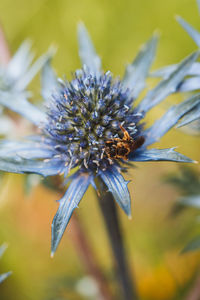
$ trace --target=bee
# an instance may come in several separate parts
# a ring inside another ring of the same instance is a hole
[[[110,139],[107,141],[106,142],[105,153],[109,159],[118,159],[120,158],[126,160],[128,159],[128,155],[135,150],[139,148],[143,144],[145,140],[143,136],[141,136],[134,140],[129,134],[127,130],[120,125],[121,126],[119,126],[124,135],[123,134],[123,138],[116,138]]]

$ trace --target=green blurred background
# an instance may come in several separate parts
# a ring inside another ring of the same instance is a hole
[[[106,0],[56,0],[0,0],[0,21],[3,26],[12,52],[14,52],[24,39],[29,38],[34,42],[33,48],[39,56],[52,44],[57,45],[58,49],[53,64],[59,76],[71,77],[71,72],[80,67],[77,49],[76,30],[78,21],[83,21],[91,34],[97,50],[103,61],[104,70],[110,70],[116,75],[123,75],[125,65],[132,60],[141,45],[157,30],[161,33],[161,37],[154,68],[179,61],[195,49],[195,44],[177,23],[174,16],[179,14],[199,29],[200,18],[195,0],[139,0]],[[87,278],[87,272],[74,246],[70,225],[54,258],[50,259],[50,230],[51,222],[57,208],[55,201],[59,196],[41,186],[36,187],[28,196],[24,196],[23,185],[24,177],[17,175],[6,175],[0,182],[0,243],[6,241],[9,245],[8,250],[0,262],[0,273],[11,270],[14,274],[0,286],[0,300],[96,299],[80,293],[80,281]],[[130,267],[135,274],[138,291],[141,300],[159,300],[184,299],[184,293],[190,288],[200,262],[199,253],[180,255],[180,251],[184,246],[197,232],[194,223],[194,214],[186,212],[175,218],[170,218],[170,210],[179,193],[172,187],[163,183],[163,176],[171,172],[180,172],[176,163],[141,163],[125,177],[132,180],[129,186],[132,197],[133,220],[128,220],[124,213],[120,212],[125,241]],[[112,286],[116,288],[113,278],[111,253],[104,226],[94,192],[90,187],[77,212],[87,233],[88,238],[100,264]],[[180,131],[173,130],[161,140],[158,147],[178,146],[179,151],[196,160],[200,160],[200,137],[187,135]],[[152,111],[148,116],[149,123],[159,117],[172,102],[176,102],[181,99],[175,95],[164,104]],[[40,96],[39,77],[32,84],[37,100]],[[194,168],[199,169],[198,165]]]

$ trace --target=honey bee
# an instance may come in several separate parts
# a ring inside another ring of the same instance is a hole
[[[106,141],[105,154],[111,159],[116,159],[120,158],[125,160],[129,159],[128,158],[129,153],[139,148],[143,144],[145,140],[143,136],[141,136],[134,140],[124,128],[121,125],[119,126],[124,135],[123,138],[118,138],[108,139],[110,140]]]

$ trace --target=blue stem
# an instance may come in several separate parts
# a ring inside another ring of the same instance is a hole
[[[114,257],[117,274],[118,279],[120,283],[122,292],[122,299],[131,300],[136,300],[138,299],[136,290],[134,282],[129,269],[125,252],[122,234],[118,217],[116,205],[111,193],[106,192],[107,189],[102,181],[99,179],[97,183],[98,188],[100,192],[98,196],[98,199],[105,223],[112,249]]]

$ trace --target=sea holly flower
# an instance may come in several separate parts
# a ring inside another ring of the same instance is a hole
[[[23,114],[23,105],[18,112],[23,115],[39,127],[40,133],[31,137],[27,137],[22,141],[1,141],[0,146],[0,170],[17,173],[35,173],[45,176],[63,175],[64,181],[71,182],[64,195],[59,201],[59,207],[52,224],[52,255],[55,252],[73,212],[91,183],[96,189],[95,180],[101,180],[112,194],[114,198],[127,215],[131,216],[131,202],[126,180],[122,174],[129,167],[132,162],[143,161],[160,161],[193,162],[191,159],[175,151],[175,148],[161,149],[148,149],[149,146],[156,142],[169,130],[190,110],[200,102],[200,94],[194,96],[177,105],[172,107],[158,120],[149,128],[144,125],[144,119],[146,114],[169,95],[174,92],[177,86],[183,79],[188,70],[198,57],[198,53],[194,53],[179,63],[168,78],[160,81],[155,88],[149,91],[136,107],[135,100],[146,85],[146,78],[154,58],[157,41],[157,37],[153,36],[142,48],[133,62],[126,68],[125,75],[122,80],[114,79],[110,72],[103,72],[101,68],[101,61],[96,53],[89,36],[84,26],[80,25],[78,33],[79,43],[79,52],[83,67],[75,72],[71,81],[58,80],[48,61],[45,66],[42,74],[43,96],[47,105],[46,113],[41,111],[37,115],[34,107],[34,121],[32,109],[26,109],[26,114]],[[72,169],[74,174],[69,176]]]
[[[8,272],[6,273],[0,274],[0,284],[8,277],[10,276],[12,272]],[[2,257],[4,253],[7,248],[7,246],[8,245],[4,244],[0,246],[0,259]]]

